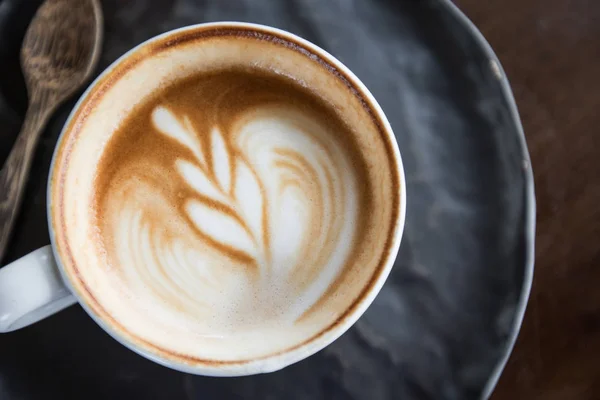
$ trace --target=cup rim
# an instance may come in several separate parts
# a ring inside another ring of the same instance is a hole
[[[400,151],[391,126],[381,107],[368,89],[353,72],[331,54],[305,39],[284,30],[260,24],[230,21],[195,24],[168,31],[144,41],[125,53],[109,65],[88,87],[74,106],[61,131],[52,157],[47,187],[47,217],[52,249],[62,278],[86,313],[105,331],[117,341],[134,352],[161,365],[186,373],[209,376],[242,376],[276,371],[306,358],[323,349],[345,333],[362,315],[371,304],[386,280],[395,262],[404,230],[406,211],[406,180]],[[329,63],[343,74],[368,102],[368,107],[379,120],[390,146],[390,163],[394,165],[399,186],[397,215],[393,225],[390,246],[387,250],[387,257],[365,285],[357,299],[343,312],[340,318],[300,344],[263,357],[239,362],[233,361],[221,362],[217,360],[196,361],[189,363],[182,360],[174,360],[153,352],[132,341],[92,308],[73,283],[73,279],[65,269],[54,229],[52,196],[53,178],[59,154],[72,123],[82,105],[89,99],[90,95],[97,86],[124,62],[130,59],[146,46],[183,34],[209,30],[220,29],[244,29],[277,37],[289,42],[295,43]]]

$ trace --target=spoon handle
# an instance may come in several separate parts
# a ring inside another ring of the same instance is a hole
[[[0,262],[4,257],[14,224],[17,219],[36,147],[42,131],[47,121],[49,113],[45,108],[33,103],[28,108],[21,131],[0,173]]]

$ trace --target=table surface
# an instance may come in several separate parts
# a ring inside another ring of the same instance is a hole
[[[592,0],[460,0],[456,3],[476,24],[491,44],[502,62],[512,86],[522,119],[532,160],[536,186],[537,208],[536,267],[532,294],[519,339],[492,400],[520,398],[527,399],[597,399],[600,395],[600,370],[598,362],[600,351],[600,292],[597,288],[600,277],[600,181],[599,136],[600,110],[600,3]]]

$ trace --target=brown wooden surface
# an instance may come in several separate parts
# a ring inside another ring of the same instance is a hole
[[[589,0],[459,0],[458,4],[480,29],[497,52],[511,82],[522,119],[532,159],[536,186],[537,208],[536,266],[533,290],[520,337],[492,400],[515,399],[600,399],[600,1]]]

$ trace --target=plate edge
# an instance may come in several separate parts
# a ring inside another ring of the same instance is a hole
[[[514,96],[507,76],[498,58],[490,44],[472,21],[450,0],[435,0],[465,28],[486,55],[490,62],[490,68],[497,68],[500,73],[501,79],[499,79],[502,92],[507,101],[514,125],[517,129],[522,159],[522,168],[525,181],[525,230],[524,234],[525,240],[525,268],[522,286],[510,335],[502,355],[484,387],[480,398],[484,400],[489,398],[495,388],[513,350],[522,325],[531,291],[533,281],[535,254],[536,206],[534,180],[529,153],[524,131]]]

